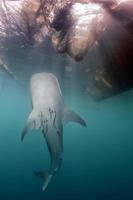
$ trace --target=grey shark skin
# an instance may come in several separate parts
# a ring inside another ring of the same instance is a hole
[[[63,125],[70,121],[76,122],[82,125],[82,126],[86,126],[86,125],[85,121],[74,112],[70,110],[65,106],[63,98],[58,81],[54,75],[49,73],[39,73],[34,75],[33,75],[31,79],[30,86],[32,101],[33,109],[29,117],[26,125],[22,133],[21,139],[22,141],[30,129],[39,129],[42,131],[43,135],[46,140],[49,152],[50,153],[51,163],[50,167],[47,173],[43,172],[35,172],[35,174],[43,178],[44,181],[42,190],[45,190],[50,182],[53,175],[57,172],[60,167],[62,162],[63,142]]]

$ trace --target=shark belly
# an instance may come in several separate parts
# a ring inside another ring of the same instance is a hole
[[[45,139],[47,143],[48,149],[50,154],[51,162],[50,166],[47,172],[36,172],[34,173],[42,178],[43,178],[44,183],[43,184],[43,190],[45,190],[50,182],[53,176],[58,170],[60,167],[62,162],[63,142],[63,124],[65,124],[71,121],[81,124],[82,126],[86,126],[86,124],[84,120],[76,113],[65,106],[63,97],[60,88],[58,81],[55,76],[49,73],[40,73],[32,76],[31,80],[30,87],[32,102],[33,109],[28,118],[27,123],[22,132],[21,140],[24,140],[23,139],[30,129],[38,129],[42,132]]]

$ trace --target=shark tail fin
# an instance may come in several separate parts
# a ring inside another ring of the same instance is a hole
[[[74,122],[78,123],[83,126],[86,127],[87,126],[85,121],[75,112],[74,111],[69,109],[70,108],[65,108],[64,112],[64,116],[63,123],[65,124],[69,122]]]
[[[52,176],[52,174],[50,174],[47,172],[34,172],[35,175],[43,179],[44,183],[43,181],[43,185],[42,190],[45,191],[47,187],[51,180]]]
[[[28,131],[35,128],[36,129],[40,128],[39,127],[39,120],[37,112],[33,110],[30,114],[29,116],[26,124],[22,131],[21,136],[21,141],[23,141],[24,137],[27,135]]]

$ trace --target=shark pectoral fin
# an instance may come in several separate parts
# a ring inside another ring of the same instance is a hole
[[[87,126],[86,123],[78,114],[71,110],[67,108],[65,108],[64,113],[63,123],[65,124],[69,122],[74,122],[78,123],[83,126],[86,127]]]
[[[28,131],[33,128],[33,127],[32,123],[27,123],[25,127],[23,129],[21,135],[21,140],[22,142],[24,138],[28,133]]]
[[[31,112],[31,113],[27,121],[26,125],[23,129],[21,135],[21,141],[23,141],[24,137],[27,135],[28,131],[34,128],[35,128],[35,121],[34,116],[34,112]]]
[[[50,174],[47,172],[34,172],[35,175],[43,179],[44,181],[43,185],[42,190],[45,191],[47,187],[51,180],[52,176],[52,174]]]

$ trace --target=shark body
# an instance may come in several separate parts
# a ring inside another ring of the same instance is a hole
[[[31,93],[33,110],[32,111],[28,118],[27,123],[22,132],[21,140],[22,139],[23,140],[25,135],[27,134],[30,129],[38,129],[42,131],[43,135],[46,140],[48,148],[50,154],[51,162],[48,172],[35,172],[35,174],[43,178],[44,182],[43,185],[43,189],[44,191],[47,187],[53,175],[57,172],[60,167],[62,162],[63,142],[63,125],[70,121],[76,122],[81,124],[82,126],[86,126],[86,124],[84,120],[74,112],[66,107],[64,101],[59,84],[57,79],[53,74],[47,73],[39,73],[32,76],[30,84],[30,89]]]

